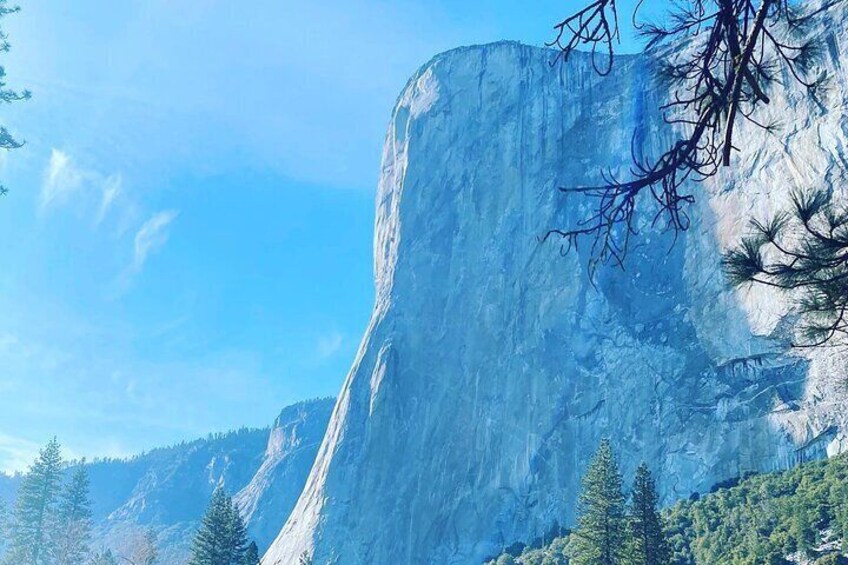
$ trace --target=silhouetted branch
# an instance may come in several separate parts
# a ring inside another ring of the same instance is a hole
[[[0,103],[12,103],[18,101],[30,99],[31,95],[29,90],[19,91],[6,88],[6,75],[4,67],[0,66]],[[23,146],[24,142],[18,142],[5,127],[0,126],[0,149],[10,150],[19,148]],[[0,0],[0,18],[13,13],[20,11],[19,7],[15,5],[9,5],[7,0]],[[11,46],[7,39],[7,35],[0,29],[0,53],[5,53],[9,51]],[[8,193],[8,189],[0,183],[0,196],[4,196]]]
[[[817,42],[804,37],[812,14],[798,15],[787,0],[688,0],[679,2],[663,23],[635,24],[650,50],[674,42],[675,47],[660,58],[660,75],[672,86],[670,99],[660,107],[665,123],[680,129],[684,134],[656,159],[641,159],[635,146],[631,151],[632,167],[624,180],[606,172],[599,186],[562,187],[562,192],[583,194],[596,200],[596,211],[576,227],[550,230],[543,239],[563,238],[572,249],[580,238],[592,238],[592,266],[610,261],[622,267],[632,236],[637,233],[633,220],[639,195],[646,193],[660,208],[652,224],[676,232],[688,230],[690,223],[685,207],[695,201],[690,189],[732,163],[733,153],[742,149],[736,134],[740,119],[768,132],[775,132],[777,123],[763,123],[755,118],[758,109],[772,100],[768,94],[771,86],[779,83],[776,70],[782,67],[802,86],[813,92],[826,77],[810,78],[821,53]],[[583,45],[591,48],[593,64],[600,74],[609,74],[613,65],[614,44],[619,38],[618,17],[614,0],[597,0],[555,26],[557,36],[551,44],[559,49],[557,60],[567,61],[572,52]],[[607,64],[599,68],[595,55],[600,49],[608,55]]]
[[[597,0],[556,25],[557,37],[547,46],[557,46],[560,51],[559,56],[563,61],[567,61],[572,51],[579,46],[588,45],[591,49],[593,65],[598,73],[604,75],[608,74],[612,69],[614,49],[613,43],[620,40],[618,17],[615,0]],[[605,66],[599,67],[597,61],[597,50],[598,46],[605,50],[606,56]]]
[[[817,191],[792,194],[793,208],[791,213],[778,214],[766,222],[753,220],[751,233],[743,238],[741,244],[724,254],[724,266],[732,283],[738,286],[754,283],[793,293],[795,306],[802,320],[798,333],[797,347],[812,347],[830,343],[837,336],[848,336],[848,209],[836,206],[827,192]]]

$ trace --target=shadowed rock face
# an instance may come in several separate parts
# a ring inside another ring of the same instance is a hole
[[[620,58],[611,77],[597,78],[585,57],[576,57],[564,68],[551,68],[551,52],[511,43],[462,48],[436,57],[409,81],[393,113],[385,143],[375,226],[376,307],[304,491],[286,525],[263,560],[264,565],[295,563],[304,550],[320,565],[333,559],[346,564],[477,563],[515,541],[531,541],[556,523],[572,524],[580,478],[601,437],[611,437],[628,481],[641,459],[659,473],[666,502],[750,470],[769,470],[842,449],[848,401],[840,385],[848,364],[834,352],[798,354],[786,346],[786,304],[778,295],[729,289],[719,267],[720,252],[744,230],[748,219],[785,205],[789,187],[827,185],[840,190],[845,136],[845,76],[837,60],[846,43],[844,12],[832,10],[830,28],[820,31],[835,48],[824,62],[836,85],[816,102],[791,89],[775,100],[762,118],[783,117],[783,137],[742,127],[739,138],[746,145],[732,169],[695,188],[699,203],[691,208],[693,227],[676,241],[649,229],[650,208],[625,270],[601,269],[592,288],[586,275],[587,247],[562,257],[556,244],[540,245],[536,238],[550,227],[572,226],[588,212],[583,200],[559,195],[557,185],[596,183],[603,168],[626,175],[633,129],[637,146],[650,156],[675,138],[654,116],[661,91],[650,83],[649,60]]]

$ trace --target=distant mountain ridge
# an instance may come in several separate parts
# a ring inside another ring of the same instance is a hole
[[[100,460],[86,464],[91,481],[91,495],[95,525],[93,548],[108,547],[118,552],[130,545],[150,527],[158,533],[162,564],[177,565],[187,561],[193,537],[213,490],[221,485],[233,496],[242,511],[250,535],[263,551],[270,545],[290,513],[303,487],[323,436],[335,402],[332,397],[300,402],[284,408],[271,426],[257,429],[245,428],[153,450],[128,459]],[[0,499],[12,506],[20,476],[0,475]]]

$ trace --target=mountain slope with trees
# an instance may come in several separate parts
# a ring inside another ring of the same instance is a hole
[[[51,477],[59,468],[57,481],[75,486],[77,496],[87,488],[90,506],[83,508],[72,502],[62,503],[62,487],[47,489],[52,497],[47,504],[64,508],[71,517],[68,528],[77,528],[83,522],[90,526],[86,540],[71,540],[72,532],[52,532],[53,539],[71,556],[87,547],[105,562],[129,553],[144,558],[154,547],[162,563],[185,563],[190,555],[193,539],[212,495],[220,485],[230,492],[243,518],[249,539],[256,541],[256,553],[261,555],[276,535],[295,503],[317,452],[335,401],[331,397],[301,402],[283,409],[271,428],[244,429],[153,450],[129,459],[112,459],[60,464],[61,458],[51,459]],[[21,493],[26,495],[28,513],[37,513],[42,495],[29,485],[32,481],[22,476],[0,475],[0,522],[13,520]],[[34,524],[27,536],[43,536]],[[82,484],[83,469],[88,481],[87,485]],[[0,556],[5,551],[0,539]]]
[[[803,464],[787,471],[749,476],[717,485],[712,492],[703,496],[693,495],[690,500],[682,501],[662,511],[663,536],[655,537],[668,547],[668,560],[650,561],[643,558],[637,563],[670,563],[674,565],[788,565],[792,563],[847,563],[844,540],[848,539],[848,455],[841,455],[831,459]],[[579,529],[538,546],[522,548],[518,545],[489,563],[500,565],[561,565],[581,562],[577,554],[581,549]],[[630,564],[636,562],[623,559],[612,563]],[[628,537],[633,544],[634,530],[629,530]],[[641,480],[637,475],[635,493]]]

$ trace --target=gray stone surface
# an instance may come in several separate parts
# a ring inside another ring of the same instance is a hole
[[[321,399],[294,404],[283,410],[271,429],[263,461],[248,484],[238,492],[234,498],[248,527],[248,535],[256,541],[261,551],[266,550],[279,532],[295,504],[308,475],[325,432],[334,404],[334,399]]]
[[[624,270],[601,269],[594,289],[586,275],[587,247],[562,257],[556,245],[541,245],[536,238],[552,227],[572,226],[589,211],[584,200],[558,194],[559,185],[597,183],[603,168],[626,175],[632,131],[645,154],[654,154],[675,135],[657,122],[655,108],[666,94],[651,84],[648,58],[620,58],[611,77],[598,78],[581,55],[562,68],[550,67],[552,52],[512,43],[461,48],[436,57],[412,78],[398,100],[388,130],[378,191],[375,236],[376,307],[339,399],[317,460],[295,509],[262,563],[291,565],[304,550],[319,564],[475,564],[515,541],[530,541],[556,523],[571,524],[581,475],[601,436],[610,436],[628,477],[643,459],[659,473],[666,502],[750,470],[772,470],[843,449],[846,418],[846,358],[838,351],[796,352],[786,345],[787,300],[762,290],[730,290],[719,267],[720,252],[744,230],[749,216],[786,206],[788,189],[822,185],[841,191],[846,137],[846,77],[838,58],[846,49],[845,11],[830,11],[830,28],[818,30],[831,46],[823,65],[833,75],[832,88],[811,101],[792,88],[778,96],[762,118],[779,117],[784,127],[778,136],[743,127],[739,134],[746,146],[731,169],[697,187],[692,229],[676,241],[649,229],[650,208],[641,220],[642,232]]]

